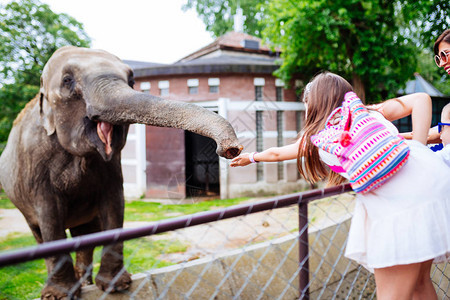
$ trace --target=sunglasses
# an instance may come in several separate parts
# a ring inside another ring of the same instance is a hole
[[[450,52],[450,49],[445,49],[447,50],[443,50],[438,54],[440,55],[435,55],[435,62],[439,68],[441,65],[441,63],[445,63],[444,64],[448,62],[448,52]]]
[[[441,133],[443,126],[450,126],[450,123],[438,123],[438,133]]]

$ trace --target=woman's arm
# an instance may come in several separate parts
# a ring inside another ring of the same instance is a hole
[[[432,104],[430,96],[425,93],[415,93],[413,94],[407,95],[397,98],[388,100],[379,105],[372,106],[373,108],[381,112],[387,120],[392,121],[411,115],[413,128],[412,133],[412,139],[416,140],[424,144],[427,143],[428,132],[431,124],[432,108]]]
[[[291,144],[281,147],[273,147],[263,151],[255,154],[254,157],[255,161],[260,162],[276,162],[293,159],[296,159],[297,157],[300,140],[298,139],[295,143]],[[244,166],[249,165],[251,162],[249,157],[250,153],[242,153],[237,157],[232,160],[230,164],[231,167]]]
[[[438,132],[437,126],[430,128],[428,132],[427,143],[430,144],[437,144],[442,143],[442,141]],[[406,139],[412,139],[412,132],[405,132],[399,134],[404,137]]]

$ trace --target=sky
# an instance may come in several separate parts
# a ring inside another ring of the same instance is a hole
[[[54,13],[65,13],[73,17],[84,25],[84,29],[92,40],[92,48],[103,49],[125,60],[134,60],[158,63],[172,63],[209,44],[214,40],[209,33],[205,31],[205,26],[193,8],[183,13],[181,8],[188,0],[71,0],[41,0],[41,2],[48,4]],[[0,0],[3,5],[11,0]]]

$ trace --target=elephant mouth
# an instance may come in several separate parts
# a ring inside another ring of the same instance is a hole
[[[121,126],[114,125],[108,122],[97,120],[92,120],[86,116],[84,119],[85,133],[87,137],[90,142],[89,144],[100,154],[105,161],[109,161],[113,155],[116,151],[120,151],[125,143],[126,133],[124,134],[125,127]]]
[[[109,123],[101,121],[97,123],[97,133],[101,141],[103,142],[104,146],[104,150],[107,156],[108,156],[112,153],[112,149],[111,145],[112,145],[113,125]]]

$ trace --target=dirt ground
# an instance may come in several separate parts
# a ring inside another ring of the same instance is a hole
[[[31,233],[31,232],[23,216],[18,209],[0,209],[0,239],[5,237],[11,233]]]

